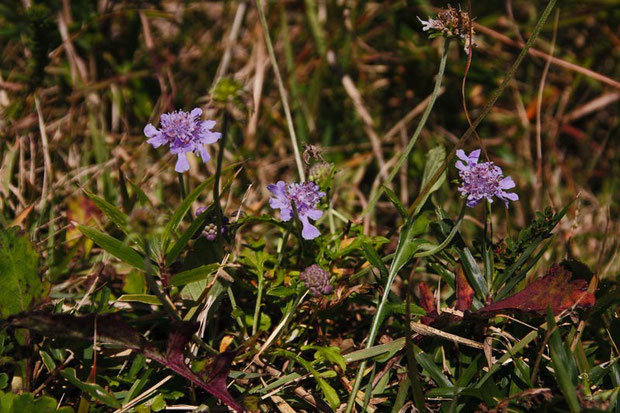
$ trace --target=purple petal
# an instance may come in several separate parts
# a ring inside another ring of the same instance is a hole
[[[293,209],[290,207],[284,207],[280,209],[281,220],[284,222],[288,222],[293,216]]]
[[[455,163],[456,168],[460,170],[466,170],[469,168],[460,160]]]
[[[178,154],[178,158],[175,167],[175,171],[182,173],[190,169],[190,166],[185,152],[182,152]]]
[[[159,133],[158,134],[154,136],[147,140],[147,143],[152,145],[155,148],[157,148],[167,143],[167,140],[163,134]]]
[[[322,217],[323,213],[323,211],[316,209],[309,209],[304,215],[315,221]]]
[[[518,194],[514,193],[509,193],[502,191],[498,196],[502,197],[500,198],[505,198],[512,201],[516,201],[519,200]]]
[[[202,125],[203,129],[208,130],[209,130],[215,127],[216,123],[216,121],[212,120],[205,120]]]
[[[308,218],[309,217],[304,216],[299,218],[302,223],[302,237],[307,240],[311,240],[321,235],[319,231],[316,227],[309,223]]]
[[[501,189],[509,189],[515,187],[515,184],[512,178],[508,176],[502,179],[499,184]]]
[[[210,159],[209,153],[208,153],[206,149],[203,145],[199,145],[198,149],[201,157],[204,163],[207,163]]]
[[[151,138],[159,134],[160,132],[150,123],[146,125],[143,132],[144,132],[144,135],[150,138]]]
[[[460,149],[456,151],[456,153],[457,157],[465,161],[469,161],[469,159],[464,150]]]
[[[202,114],[202,109],[198,108],[194,108],[190,113],[191,116],[194,117],[200,117]]]
[[[468,163],[472,164],[476,164],[478,162],[480,155],[481,151],[482,150],[478,149],[471,152],[468,157]]]
[[[211,144],[217,142],[221,137],[221,133],[219,132],[215,132],[205,131],[203,136],[201,140],[202,143],[207,144]]]

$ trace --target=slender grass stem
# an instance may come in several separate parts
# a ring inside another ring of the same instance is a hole
[[[221,237],[222,229],[222,211],[220,203],[220,181],[223,159],[228,132],[229,115],[225,109],[222,124],[222,136],[220,140],[219,149],[214,180],[214,185],[213,194],[216,213],[216,223],[217,227],[216,236],[217,240]]]
[[[361,214],[362,217],[372,211],[383,192],[383,187],[388,186],[400,170],[405,161],[407,160],[416,142],[428,119],[436,100],[440,93],[441,85],[445,69],[450,41],[448,37],[445,41],[439,68],[435,82],[435,86],[431,95],[427,106],[414,133],[407,146],[392,169],[392,170],[383,184],[377,191]]]
[[[272,42],[270,38],[269,31],[264,11],[264,5],[262,0],[256,0],[257,8],[271,64],[278,84],[279,92],[282,102],[288,127],[299,176],[301,181],[305,181],[305,175],[304,168],[300,153],[296,134],[287,97],[286,92],[275,54]]]
[[[425,198],[433,186],[441,176],[454,157],[457,149],[461,147],[466,140],[472,135],[477,127],[488,114],[506,87],[510,82],[514,76],[517,69],[527,54],[530,48],[538,36],[544,24],[548,18],[557,0],[550,0],[547,6],[543,12],[530,37],[498,88],[493,94],[478,117],[462,136],[452,149],[441,166],[422,189],[408,211],[411,215],[415,211],[417,207]]]

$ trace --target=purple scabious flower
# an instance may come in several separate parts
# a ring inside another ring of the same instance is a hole
[[[221,133],[211,131],[217,122],[211,120],[203,121],[199,119],[203,111],[199,108],[194,108],[190,113],[181,110],[164,114],[161,117],[161,129],[156,129],[150,122],[144,129],[144,134],[149,138],[146,142],[157,148],[163,145],[169,145],[171,153],[178,156],[174,171],[181,173],[187,171],[190,167],[186,154],[189,152],[195,152],[196,156],[200,156],[205,163],[209,161],[210,157],[204,145],[214,143],[221,138]]]
[[[455,165],[459,171],[459,176],[461,180],[461,185],[458,189],[462,196],[467,198],[466,205],[473,208],[485,199],[492,203],[495,196],[503,201],[508,209],[508,201],[517,201],[519,198],[517,194],[504,191],[512,188],[516,185],[510,176],[504,177],[502,169],[492,162],[486,162],[478,163],[481,150],[475,150],[468,155],[462,150],[457,150],[456,154],[459,159]]]
[[[275,184],[268,184],[267,189],[273,194],[269,201],[271,207],[275,209],[279,209],[282,221],[289,221],[293,216],[293,206],[296,210],[299,218],[302,224],[302,238],[309,240],[314,239],[320,235],[319,230],[309,222],[309,219],[316,220],[322,217],[322,211],[316,208],[321,198],[325,196],[324,192],[319,191],[319,186],[311,181],[300,183],[293,183],[287,184],[283,181],[279,181]]]
[[[329,281],[329,273],[316,264],[313,264],[300,273],[300,278],[303,282],[305,286],[309,289],[313,296],[317,297],[322,295],[326,295],[332,293],[332,287]]]

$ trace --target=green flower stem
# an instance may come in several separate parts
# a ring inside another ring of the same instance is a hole
[[[383,191],[384,186],[388,186],[400,170],[403,164],[408,158],[418,138],[426,123],[441,89],[441,85],[445,69],[450,41],[448,37],[444,43],[440,64],[435,83],[435,86],[431,95],[427,106],[414,133],[407,146],[392,169],[385,182],[379,188],[376,193],[371,199],[365,209],[362,211],[361,216],[364,216],[373,210]]]
[[[254,312],[252,330],[252,336],[256,333],[259,325],[260,315],[260,307],[261,305],[264,286],[264,272],[261,267],[261,271],[258,275],[258,289],[256,302]]]
[[[498,88],[493,94],[478,117],[465,132],[449,153],[444,162],[427,183],[408,210],[411,215],[425,198],[433,186],[441,176],[454,157],[457,149],[461,147],[466,140],[471,136],[477,127],[488,114],[506,87],[510,82],[514,76],[517,69],[527,54],[530,48],[538,36],[544,24],[548,18],[557,0],[550,0],[547,6],[543,12],[530,37]]]
[[[220,140],[219,149],[214,180],[214,185],[213,194],[216,213],[216,239],[221,238],[222,222],[222,211],[220,203],[220,189],[219,185],[220,181],[223,158],[228,132],[228,127],[229,117],[228,113],[225,109],[222,124],[222,136]]]
[[[183,173],[177,173],[179,185],[181,196],[181,200],[183,200],[187,197],[185,185],[183,174]]]
[[[285,89],[281,74],[277,62],[273,46],[270,37],[267,23],[264,12],[264,5],[262,0],[256,0],[257,8],[270,60],[278,85],[280,97],[281,98],[286,118],[297,167],[301,182],[305,181],[305,175],[304,168],[301,157],[297,138]]]

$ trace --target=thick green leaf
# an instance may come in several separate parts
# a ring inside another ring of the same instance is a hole
[[[6,318],[12,315],[29,309],[33,303],[45,294],[47,289],[45,284],[41,281],[39,273],[39,257],[28,238],[16,226],[5,230],[0,228],[0,286],[0,318]]]
[[[364,242],[362,245],[363,250],[366,258],[373,266],[379,270],[382,279],[387,280],[389,275],[389,272],[375,248],[369,242]]]
[[[560,389],[566,398],[567,403],[571,412],[573,413],[581,411],[576,390],[577,379],[575,362],[571,355],[566,350],[562,342],[561,336],[550,308],[547,309],[547,327],[551,332],[549,340],[549,345],[552,364],[556,378],[558,382]]]
[[[483,300],[487,296],[488,290],[488,285],[484,275],[481,271],[469,249],[465,247],[466,248],[458,248],[457,252],[461,261],[463,268],[468,280],[475,291],[477,297]]]
[[[105,390],[104,388],[97,384],[91,383],[86,383],[78,379],[76,375],[76,371],[72,368],[66,368],[59,373],[63,377],[73,385],[83,391],[89,394],[95,399],[100,401],[110,407],[117,409],[121,407],[121,403],[112,395]]]
[[[87,237],[92,240],[98,245],[105,250],[122,261],[134,267],[143,271],[146,271],[145,258],[133,249],[125,244],[121,241],[106,234],[94,228],[78,224],[77,227],[80,232]]]
[[[315,378],[320,387],[320,388],[332,409],[337,409],[341,403],[337,393],[333,387],[327,383],[327,381],[315,375]]]
[[[418,217],[412,222],[405,225],[402,230],[399,239],[399,241],[389,273],[391,277],[397,273],[411,260],[416,252],[418,252],[422,245],[428,244],[428,241],[417,239],[417,237],[426,232],[429,224],[429,219],[424,215]],[[387,288],[391,288],[390,284]]]
[[[186,271],[180,272],[172,276],[169,283],[173,286],[180,286],[188,284],[193,282],[200,281],[210,278],[213,273],[221,267],[217,262],[212,264],[204,265]]]
[[[440,367],[437,366],[429,355],[421,352],[416,355],[416,359],[423,371],[429,375],[437,384],[440,387],[453,387],[452,383],[443,373]]]
[[[430,150],[427,154],[427,159],[423,173],[422,182],[419,188],[424,188],[431,178],[441,167],[445,160],[446,154],[444,147],[439,146]],[[440,188],[446,179],[446,173],[444,171],[423,198],[422,198],[417,207],[414,211],[412,216],[416,216],[424,205],[429,196]]]
[[[86,190],[84,190],[85,195],[92,200],[99,209],[120,229],[124,232],[128,234],[127,228],[128,216],[119,209],[102,198],[97,195],[90,192]]]

